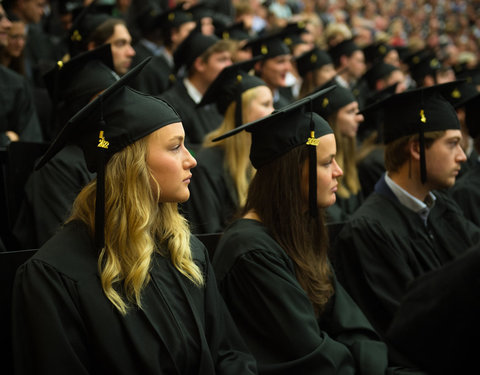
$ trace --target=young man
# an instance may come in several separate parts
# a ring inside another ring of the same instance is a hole
[[[110,44],[113,58],[114,70],[119,76],[122,76],[130,70],[135,52],[131,44],[132,42],[132,38],[123,20],[114,18],[109,18],[99,25],[89,36],[88,50],[92,50],[104,44]]]
[[[207,89],[223,68],[232,64],[232,42],[222,40],[212,35],[204,35],[195,28],[178,48],[174,56],[177,69],[184,68],[186,72],[185,78],[179,80],[169,89],[159,96],[177,109],[182,120],[186,135],[186,144],[191,148],[198,149],[203,141],[205,135],[220,125],[222,117],[214,106],[197,107]]]
[[[138,26],[143,32],[143,36],[134,46],[136,53],[133,62],[134,66],[148,56],[153,56],[151,61],[137,78],[133,86],[140,91],[154,95],[159,95],[171,87],[175,80],[174,69],[174,60],[173,55],[177,48],[195,27],[196,25],[191,14],[183,10],[182,4],[178,4],[177,6],[162,13],[152,15],[152,12],[148,12],[139,22],[144,23],[143,27]],[[155,38],[161,38],[161,43],[155,42]]]
[[[440,190],[453,186],[461,164],[467,159],[460,145],[461,135],[459,122],[454,109],[438,90],[447,88],[443,85],[409,91],[391,96],[377,105],[384,110],[385,167],[387,171],[376,184],[375,190],[344,226],[334,244],[335,263],[341,282],[359,305],[378,332],[383,336],[409,284],[424,273],[438,268],[454,259],[480,240],[480,229],[464,217],[459,207]]]
[[[329,49],[328,52],[332,58],[337,74],[335,79],[338,85],[351,89],[357,99],[361,109],[365,102],[364,93],[364,89],[360,84],[360,79],[366,71],[366,67],[364,54],[361,48],[351,39],[346,39],[337,44]]]
[[[289,104],[293,100],[280,92],[288,86],[287,79],[292,72],[292,59],[293,57],[289,48],[285,41],[288,36],[288,31],[284,30],[270,35],[259,37],[248,42],[245,48],[251,48],[253,57],[260,56],[264,57],[254,67],[256,75],[262,79],[272,91],[274,100],[274,108],[279,109]]]

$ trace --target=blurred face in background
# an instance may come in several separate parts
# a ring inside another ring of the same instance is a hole
[[[105,44],[111,43],[111,45],[114,68],[117,74],[123,75],[129,71],[135,52],[131,44],[132,40],[131,36],[126,27],[122,24],[116,24],[114,30],[114,32],[110,38],[106,40]]]
[[[8,43],[8,34],[9,30],[11,27],[11,23],[7,17],[4,9],[0,3],[0,47],[6,47]]]
[[[12,57],[17,58],[21,56],[25,46],[26,40],[26,24],[22,21],[13,21],[8,34],[8,44],[6,48],[7,53]]]
[[[20,0],[19,4],[21,11],[23,19],[28,23],[36,24],[40,22],[44,14],[44,10],[46,5],[47,0]]]

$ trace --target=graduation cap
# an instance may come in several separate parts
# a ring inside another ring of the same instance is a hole
[[[93,31],[105,21],[112,17],[105,13],[96,13],[96,7],[98,0],[93,0],[90,4],[82,9],[75,18],[71,27],[68,32],[68,37],[67,42],[69,54],[72,57],[81,52],[85,51],[89,36]]]
[[[196,29],[192,30],[189,35],[185,38],[174,53],[174,59],[175,67],[177,72],[184,64],[187,70],[191,67],[196,58],[202,55],[205,51],[216,43],[220,40],[217,36],[213,35],[203,35],[197,27]]]
[[[323,66],[329,64],[334,64],[329,54],[317,47],[314,47],[313,49],[302,54],[295,59],[298,72],[301,76],[305,76],[306,73],[319,69]]]
[[[455,109],[463,107],[472,100],[476,98],[480,93],[474,84],[469,82],[465,80],[459,80],[455,81],[458,84],[451,86],[453,87],[448,86],[447,89],[442,92],[444,96],[450,103]]]
[[[82,109],[69,120],[37,165],[36,169],[40,168],[67,144],[76,144],[82,149],[90,172],[97,172],[97,184],[95,218],[95,242],[99,252],[104,246],[104,217],[105,183],[104,179],[105,167],[111,156],[138,140],[167,125],[181,121],[176,111],[167,103],[160,99],[137,91],[127,86],[151,58],[147,58],[131,70]]]
[[[426,51],[420,51],[420,53],[414,54],[408,61],[409,69],[413,79],[417,82],[421,81],[425,77],[429,75],[435,75],[435,72],[442,68],[440,61],[436,57],[434,53]]]
[[[364,78],[370,90],[376,90],[376,82],[381,79],[387,78],[391,73],[400,69],[397,67],[386,63],[382,61],[379,61],[369,68],[364,75],[363,79]]]
[[[476,138],[480,133],[480,93],[477,88],[476,85],[466,80],[458,80],[456,85],[445,90],[443,94],[455,109],[463,107],[465,108],[465,124],[469,133],[472,138]]]
[[[283,40],[286,45],[292,50],[295,45],[306,43],[301,39],[301,35],[310,32],[306,29],[306,25],[304,21],[299,21],[295,22],[290,22],[280,31],[286,34]]]
[[[444,96],[447,91],[455,87],[458,83],[456,82],[450,82],[445,84],[430,86],[407,91],[387,97],[387,98],[378,102],[369,109],[382,108],[384,120],[383,133],[384,143],[387,144],[400,138],[417,134],[419,134],[421,178],[423,184],[426,180],[427,176],[425,160],[425,151],[424,132],[441,131],[451,129],[460,129],[459,121],[454,108]]]
[[[230,40],[241,41],[250,39],[250,35],[247,30],[243,21],[239,21],[221,28],[216,29],[215,34],[220,38],[224,40]]]
[[[347,39],[340,42],[336,45],[330,48],[328,51],[334,62],[336,62],[340,61],[340,57],[345,55],[346,56],[350,56],[356,51],[361,49],[354,41],[354,39]]]
[[[148,33],[156,29],[161,29],[161,16],[162,12],[161,12],[160,8],[153,3],[148,3],[145,8],[136,15],[135,19],[135,23],[140,31],[143,33]]]
[[[326,88],[331,87],[335,85],[335,80],[333,79],[320,87],[319,91],[324,93],[324,94],[317,96],[315,100],[313,100],[313,110],[321,116],[326,119],[332,114],[337,111],[341,108],[353,102],[357,101],[351,90],[341,86],[337,86],[337,88],[333,91],[325,91]]]
[[[476,85],[480,85],[480,67],[475,67],[477,68],[461,68],[455,72],[457,80],[458,79],[464,79],[468,82],[470,82]]]
[[[198,106],[203,106],[211,103],[215,103],[219,112],[224,115],[228,107],[232,102],[236,102],[235,117],[235,126],[238,127],[243,123],[242,108],[242,93],[252,88],[259,86],[266,86],[265,82],[256,76],[252,75],[248,73],[253,67],[255,63],[261,59],[261,57],[255,58],[237,63],[224,68],[208,88]]]
[[[250,152],[250,159],[253,166],[257,169],[261,168],[295,148],[302,145],[310,145],[309,158],[309,210],[312,217],[317,217],[316,186],[316,147],[318,143],[318,138],[334,132],[326,121],[316,113],[311,111],[312,102],[322,95],[334,90],[336,86],[332,86],[317,92],[275,111],[271,114],[261,119],[240,126],[212,140],[218,141],[236,134],[244,130],[252,133],[252,142]]]
[[[194,22],[193,14],[189,11],[184,9],[185,2],[178,2],[177,5],[161,13],[158,19],[159,25],[163,31],[170,31],[171,29],[180,27],[183,24],[189,22]]]
[[[383,42],[377,42],[368,45],[362,49],[365,57],[366,62],[370,64],[374,64],[380,61],[383,61],[384,57],[394,48],[388,44]]]
[[[81,53],[65,63],[60,61],[48,72],[44,76],[44,81],[50,97],[52,101],[52,121],[56,115],[65,122],[68,119],[90,101],[94,95],[105,89],[118,80],[118,76],[114,71],[111,48],[110,43],[99,47],[93,50]],[[58,106],[59,101],[65,103],[59,110]]]
[[[397,82],[381,90],[374,92],[366,98],[365,106],[361,109],[360,109],[358,113],[363,115],[364,119],[357,135],[360,138],[365,138],[361,136],[375,130],[378,132],[377,141],[379,142],[383,142],[383,130],[382,126],[383,122],[383,112],[377,104],[388,97],[394,95],[399,82]]]
[[[263,56],[267,59],[273,58],[278,56],[291,54],[288,42],[291,35],[291,29],[282,29],[280,31],[266,35],[250,39],[244,48],[251,48],[252,52],[252,56]],[[291,45],[291,38],[290,43]]]

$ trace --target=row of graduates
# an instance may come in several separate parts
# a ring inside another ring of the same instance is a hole
[[[185,146],[181,119],[169,103],[126,86],[143,64],[114,83],[70,119],[37,166],[44,169],[70,143],[80,148],[89,170],[98,174],[77,196],[71,216],[63,228],[17,271],[13,296],[13,344],[16,373],[64,372],[91,373],[249,373],[282,374],[286,373],[379,374],[424,373],[441,363],[449,370],[471,366],[471,341],[458,341],[459,350],[451,357],[410,358],[403,356],[409,343],[378,333],[337,279],[328,256],[328,240],[323,211],[334,203],[342,170],[337,164],[335,135],[328,122],[309,108],[340,88],[331,86],[248,124],[240,125],[216,138],[220,141],[250,134],[250,160],[255,170],[240,217],[226,229],[213,256],[213,268],[205,248],[190,232],[186,220],[179,214],[177,205],[190,197],[188,186],[195,178],[195,160]],[[437,86],[388,97],[389,142],[407,139],[412,145],[411,174],[431,187],[436,182],[434,156],[449,149],[449,167],[457,167],[465,156],[459,145],[461,134],[457,115]],[[444,220],[441,230],[433,229],[435,236],[446,235],[451,223],[457,231],[454,244],[459,254],[468,251],[467,241],[478,243],[480,229],[467,221],[440,195],[426,220],[433,225]],[[233,103],[240,104],[241,94],[265,85],[260,79],[248,75],[243,64],[231,67],[223,73]],[[400,316],[406,318],[413,340],[424,332],[415,320],[415,303]],[[451,281],[458,283],[458,274],[476,280],[470,256],[456,268]],[[416,254],[406,255],[411,261],[418,255],[434,257],[438,246],[418,247]],[[466,332],[448,332],[431,322],[438,330],[430,331],[427,340],[440,332],[446,340]],[[422,143],[416,138],[421,124],[421,135],[428,139],[432,132],[443,132],[436,141]],[[452,313],[476,308],[476,304],[456,305]],[[393,198],[386,198],[381,207],[398,206]],[[466,286],[465,295],[477,293],[474,283]],[[240,106],[233,108],[237,119],[244,119]],[[422,232],[422,221],[406,235]],[[452,308],[447,299],[434,308]],[[475,332],[474,320],[463,323]],[[392,230],[401,230],[401,219]],[[443,297],[443,288],[432,295]],[[398,332],[406,332],[401,320]],[[432,213],[439,206],[440,218]],[[382,339],[397,344],[388,347]],[[393,207],[385,218],[392,218]],[[479,253],[474,248],[467,255]],[[448,175],[448,183],[456,178]],[[426,163],[428,176],[422,167]]]

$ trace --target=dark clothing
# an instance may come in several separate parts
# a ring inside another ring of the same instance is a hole
[[[454,259],[480,240],[480,229],[464,217],[460,209],[450,198],[439,192],[435,192],[437,199],[428,216],[426,225],[419,215],[399,202],[382,177],[375,187],[375,192],[371,194],[345,225],[337,236],[333,249],[335,267],[340,281],[363,311],[376,330],[383,336],[390,323],[409,284],[423,274],[438,268]]]
[[[480,333],[479,319],[480,311],[480,248],[478,244],[456,260],[441,268],[425,275],[415,281],[404,297],[397,313],[388,332],[388,337],[396,347],[425,368],[436,374],[467,374],[475,372],[478,365],[478,337]]]
[[[177,81],[171,88],[163,93],[159,97],[173,106],[180,116],[185,130],[186,138],[185,142],[188,147],[193,147],[195,151],[199,149],[206,134],[217,128],[221,123],[223,118],[214,105],[208,105],[197,108],[195,103],[188,93],[183,81]]]
[[[28,142],[43,142],[43,137],[38,118],[36,112],[31,91],[27,81],[24,77],[0,65],[0,133],[4,134],[7,131],[12,131],[18,134],[20,140]],[[0,146],[5,146],[5,144],[0,144]]]
[[[384,157],[384,148],[381,146],[376,146],[367,156],[357,163],[358,175],[364,197],[368,197],[374,190],[375,185],[381,177],[385,172]]]
[[[479,211],[480,203],[480,161],[477,161],[477,164],[469,169],[462,177],[457,180],[450,192],[453,198],[462,210],[466,218],[470,220],[480,227],[480,209]]]
[[[32,173],[25,186],[25,199],[22,204],[13,232],[22,249],[39,248],[58,231],[69,215],[75,198],[81,190],[94,176],[87,168],[82,150],[76,146],[72,145],[64,148],[57,154],[42,168]]]
[[[363,197],[363,193],[361,190],[356,194],[351,194],[349,198],[343,198],[337,195],[335,204],[329,206],[326,210],[326,214],[327,222],[342,222],[347,220],[361,205],[364,200]]]
[[[160,55],[161,56],[153,56],[150,62],[143,68],[141,73],[137,76],[132,85],[132,87],[142,92],[152,95],[160,95],[172,86],[174,74],[173,70],[164,57]]]
[[[224,151],[219,147],[209,147],[201,150],[196,157],[198,165],[192,171],[193,176],[189,186],[190,194],[190,199],[182,205],[182,209],[191,224],[191,229],[193,233],[218,233],[223,231],[235,213],[238,206],[238,198],[232,177],[226,169],[224,163]]]
[[[249,374],[255,373],[255,365],[252,356],[246,353],[245,347],[217,289],[214,275],[203,245],[193,236],[191,242],[192,256],[204,275],[205,287],[198,287],[173,267],[170,258],[157,253],[153,254],[149,282],[142,292],[142,309],[131,306],[125,317],[112,305],[103,292],[98,271],[98,259],[93,241],[84,223],[72,222],[48,242],[28,261],[18,269],[13,290],[13,338],[14,358],[17,374]]]
[[[380,341],[363,314],[340,285],[334,280],[335,293],[319,320],[315,315],[312,304],[296,278],[293,261],[270,235],[266,227],[258,221],[241,218],[226,229],[214,255],[213,263],[220,290],[233,317],[251,352],[255,356],[260,374],[385,374],[387,367],[387,350],[385,345]]]
[[[292,102],[292,100],[291,100],[281,92],[279,90],[278,95],[278,96],[276,99],[273,104],[275,110],[280,109],[284,107]]]
[[[145,66],[137,77],[132,82],[131,86],[139,91],[152,95],[159,95],[168,89],[172,84],[174,80],[172,77],[174,77],[173,66],[171,66],[163,55],[155,55],[154,52],[142,43],[138,42],[134,47],[136,54],[133,59],[132,66],[135,66],[146,58],[151,56],[152,58],[150,62]]]

